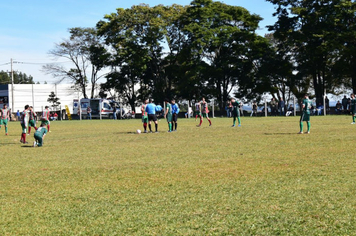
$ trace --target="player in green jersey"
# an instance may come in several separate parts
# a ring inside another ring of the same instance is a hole
[[[351,110],[352,118],[353,122],[350,124],[355,124],[356,110],[356,101],[355,94],[351,94]]]
[[[43,145],[43,141],[45,137],[45,136],[47,133],[46,124],[44,123],[43,122],[39,128],[38,128],[34,134],[35,141],[34,142],[33,147],[39,146],[38,147],[44,146]]]
[[[8,127],[7,127],[9,116],[9,111],[6,104],[5,103],[2,109],[0,109],[1,115],[0,126],[0,130],[3,124],[5,127],[5,135],[8,135]]]
[[[313,101],[309,100],[309,96],[306,94],[304,97],[304,99],[301,105],[302,109],[302,112],[300,120],[300,130],[299,134],[303,134],[303,122],[306,121],[307,123],[307,134],[311,133],[310,132],[310,111],[312,106],[312,102]]]
[[[31,105],[29,108],[29,119],[28,130],[28,134],[26,135],[30,135],[31,131],[31,127],[34,127],[35,130],[37,130],[36,123],[36,114],[33,110],[33,108]]]
[[[236,123],[236,118],[238,121],[238,127],[241,127],[240,112],[240,105],[238,101],[233,98],[231,99],[232,113],[233,119],[233,123],[232,127],[235,127]]]
[[[168,132],[172,132],[172,109],[171,104],[170,104],[168,99],[165,99],[166,105],[166,110],[164,116],[167,120],[169,129]]]
[[[146,108],[146,107],[148,103],[148,99],[145,99],[144,102],[145,103],[141,106],[142,120],[144,131],[144,133],[147,133],[148,117],[148,115],[146,111],[145,112]]]

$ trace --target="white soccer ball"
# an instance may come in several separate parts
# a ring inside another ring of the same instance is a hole
[[[137,129],[136,133],[139,134],[141,133],[141,130],[139,129]]]

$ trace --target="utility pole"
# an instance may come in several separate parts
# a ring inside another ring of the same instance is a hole
[[[12,112],[16,111],[14,109],[14,80],[13,65],[13,60],[11,57],[11,81],[12,87],[11,91],[12,99],[12,104],[11,108]]]

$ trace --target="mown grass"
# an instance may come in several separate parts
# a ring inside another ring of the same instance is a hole
[[[225,118],[212,119],[214,125],[209,128],[205,119],[202,128],[197,128],[194,119],[179,119],[178,132],[167,133],[167,124],[163,119],[159,122],[159,134],[135,134],[135,129],[142,129],[140,119],[118,121],[108,120],[62,121],[52,122],[51,129],[42,148],[27,147],[19,143],[21,129],[19,123],[13,121],[9,126],[10,136],[3,136],[4,128],[0,130],[1,153],[0,162],[0,235],[354,235],[356,231],[356,184],[356,159],[354,146],[356,126],[350,125],[351,118],[347,116],[329,116],[325,117],[313,117],[311,134],[298,135],[298,117],[242,118],[242,128],[231,128],[232,120]],[[32,135],[27,137],[31,145]]]

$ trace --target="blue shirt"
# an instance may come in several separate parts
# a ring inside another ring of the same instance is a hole
[[[147,113],[148,114],[156,114],[156,105],[153,103],[149,103],[149,105],[148,103],[145,109],[145,110]]]
[[[172,104],[172,113],[174,114],[178,114],[179,112],[179,108],[177,104]]]

